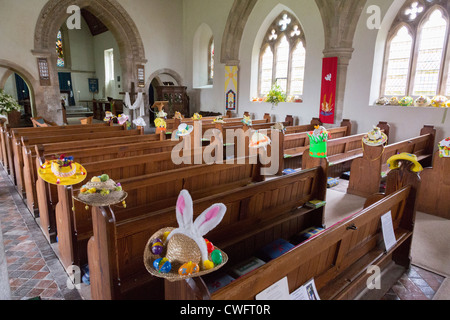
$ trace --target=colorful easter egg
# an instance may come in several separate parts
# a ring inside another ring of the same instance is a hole
[[[214,246],[209,240],[205,239],[205,240],[207,247],[208,253],[211,254],[213,252],[214,248]]]
[[[209,270],[214,268],[214,263],[212,262],[213,261],[207,260],[203,262],[203,265],[205,270]]]
[[[158,258],[160,259],[156,259],[153,263],[154,268],[161,273],[166,273],[170,272],[171,268],[171,264],[168,260],[167,258]]]
[[[105,182],[109,180],[109,176],[106,174],[104,174],[100,176],[101,182]]]
[[[162,243],[160,242],[156,242],[152,244],[151,251],[154,255],[161,255],[161,252],[162,254],[164,248],[163,247]]]
[[[95,183],[96,182],[101,182],[101,179],[100,178],[96,176],[97,177],[93,177],[91,180],[91,182]]]
[[[199,272],[199,268],[198,264],[194,263],[191,261],[189,262],[184,264],[180,267],[178,271],[179,275],[184,276],[188,276]]]
[[[219,265],[223,262],[223,258],[222,253],[218,250],[214,250],[211,254],[211,259],[215,266]]]

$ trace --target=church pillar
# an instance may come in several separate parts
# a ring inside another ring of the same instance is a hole
[[[49,121],[54,122],[59,125],[63,125],[63,116],[58,76],[58,72],[56,66],[56,61],[57,57],[55,52],[33,50],[32,52],[36,59],[36,66],[38,69],[38,81],[36,81],[36,87],[34,88],[35,96],[36,117],[42,117]],[[43,70],[39,71],[39,64],[38,60],[41,58],[46,59],[48,70],[48,80],[41,78]]]
[[[353,54],[353,40],[356,28],[363,9],[368,0],[315,0],[321,14],[325,32],[325,48],[323,52],[324,57],[338,57],[337,83],[335,107],[335,123],[339,123],[343,120],[344,102],[348,67]]]
[[[343,119],[344,101],[345,93],[347,78],[347,74],[348,68],[354,49],[352,48],[332,48],[330,49],[326,49],[323,53],[325,58],[330,57],[338,57],[337,80],[336,92],[335,107],[335,123],[340,123]]]

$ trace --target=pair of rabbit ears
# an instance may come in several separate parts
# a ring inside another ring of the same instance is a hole
[[[227,209],[225,205],[220,203],[215,204],[210,207],[204,211],[201,215],[196,218],[195,223],[193,220],[193,202],[191,196],[187,190],[182,190],[179,195],[176,205],[176,216],[178,224],[181,229],[194,230],[197,235],[202,236],[206,235],[210,231],[216,227],[222,220],[225,214]]]

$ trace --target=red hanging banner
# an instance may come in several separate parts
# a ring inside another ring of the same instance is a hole
[[[338,57],[332,57],[328,58],[323,58],[322,83],[320,107],[320,121],[325,124],[334,124],[335,120],[335,102],[337,83],[337,77]]]

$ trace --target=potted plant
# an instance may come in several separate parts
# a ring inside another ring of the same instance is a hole
[[[268,94],[267,94],[265,102],[268,102],[272,104],[272,109],[274,109],[274,107],[278,105],[278,103],[287,101],[286,100],[286,94],[279,85],[274,84]]]
[[[10,95],[6,93],[2,90],[0,90],[0,115],[4,115],[8,117],[8,123],[9,123],[11,127],[15,127],[19,125],[20,121],[20,115],[21,117],[20,110],[21,108],[17,101]]]

